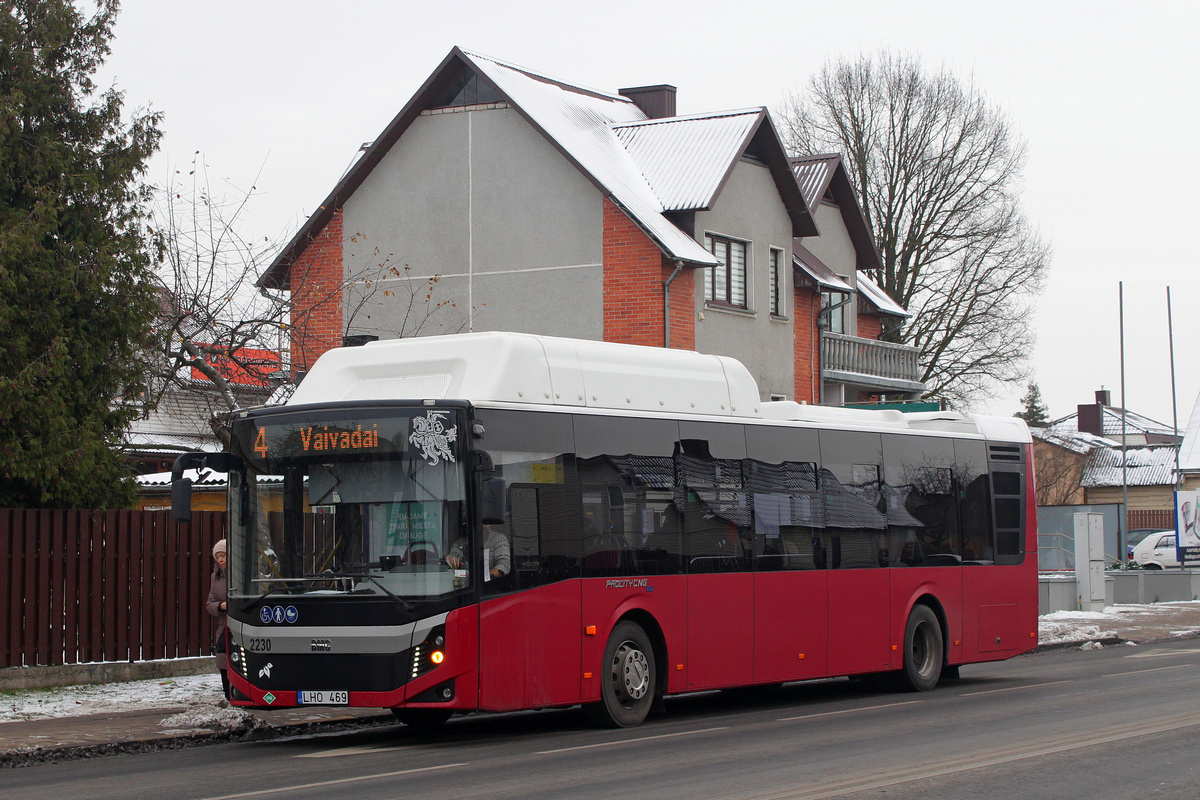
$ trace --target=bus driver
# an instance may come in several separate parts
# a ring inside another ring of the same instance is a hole
[[[508,574],[511,568],[511,556],[510,545],[507,537],[493,526],[485,525],[484,530],[485,565],[488,569],[489,579],[502,577]],[[465,564],[465,552],[468,546],[466,538],[461,538],[453,546],[444,559],[446,564],[453,569],[457,569]]]

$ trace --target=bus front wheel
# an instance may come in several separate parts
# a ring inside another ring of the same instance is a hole
[[[944,651],[941,627],[934,612],[927,605],[916,605],[911,613],[906,626],[904,648],[904,666],[898,676],[901,688],[907,691],[928,691],[936,686],[941,675]]]
[[[635,727],[647,717],[655,698],[657,677],[654,651],[649,638],[641,627],[632,622],[622,621],[615,626],[607,643],[599,677],[601,681],[601,701],[585,706],[588,717],[595,724],[607,727]]]

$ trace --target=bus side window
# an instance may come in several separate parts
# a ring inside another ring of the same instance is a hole
[[[525,588],[577,577],[579,573],[578,503],[565,486],[550,484],[513,484],[509,489],[509,523],[507,532],[510,537],[512,568],[512,577],[509,588]]]
[[[539,572],[541,568],[541,552],[537,489],[532,486],[515,485],[509,490],[512,569],[520,575]]]
[[[991,473],[993,501],[993,516],[995,531],[995,552],[998,562],[1002,558],[1008,563],[1019,559],[1023,552],[1023,539],[1024,521],[1022,496],[1023,476],[1019,471],[995,471]]]

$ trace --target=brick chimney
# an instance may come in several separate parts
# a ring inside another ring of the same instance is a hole
[[[676,116],[676,86],[662,84],[652,86],[634,87],[619,89],[619,94],[629,99],[651,119],[667,118]]]
[[[1103,408],[1111,404],[1110,391],[1102,389],[1095,392],[1095,404],[1077,406],[1077,430],[1103,437]]]

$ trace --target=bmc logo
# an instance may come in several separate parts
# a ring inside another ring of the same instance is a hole
[[[330,652],[332,649],[331,641],[326,639],[313,639],[311,642],[311,651],[316,652]]]

